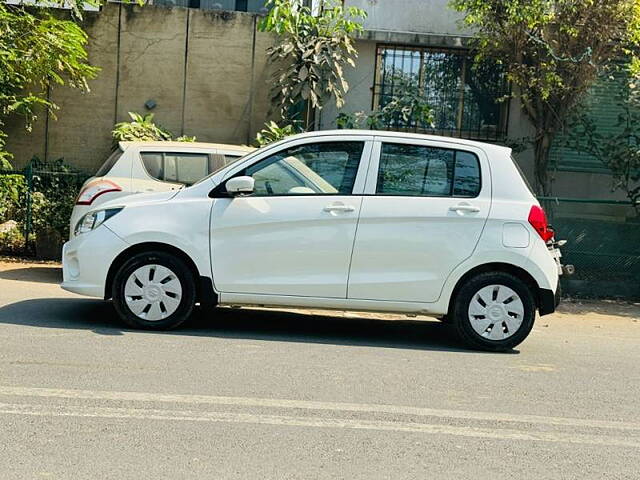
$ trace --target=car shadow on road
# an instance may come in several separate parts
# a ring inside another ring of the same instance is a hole
[[[60,283],[62,280],[62,269],[59,267],[44,266],[40,267],[32,266],[9,269],[0,271],[0,279],[5,280],[42,283]]]
[[[407,320],[389,320],[356,316],[343,316],[327,314],[315,314],[266,309],[242,309],[220,308],[212,310],[198,310],[191,319],[178,329],[168,332],[156,332],[132,330],[125,327],[118,318],[111,303],[99,300],[75,298],[27,299],[0,308],[0,324],[22,325],[43,328],[54,328],[88,330],[101,335],[121,335],[125,332],[150,335],[185,335],[218,338],[248,339],[266,341],[328,344],[443,351],[468,352],[458,340],[450,327],[437,321]]]

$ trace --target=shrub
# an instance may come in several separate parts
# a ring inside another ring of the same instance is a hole
[[[34,157],[31,164],[33,171],[31,202],[31,211],[32,231],[38,236],[54,231],[65,241],[68,237],[69,221],[78,192],[83,183],[89,175],[77,170],[66,164],[62,158],[51,162],[43,162]]]
[[[17,222],[10,221],[2,224],[0,224],[0,252],[9,255],[15,255],[23,252],[25,247],[25,238],[22,230]]]
[[[17,174],[4,174],[0,173],[0,223],[10,220],[22,221],[23,217],[24,196],[26,191],[26,183],[23,175]]]
[[[174,138],[171,132],[157,124],[153,121],[154,115],[150,113],[143,115],[133,112],[127,112],[131,119],[131,122],[120,122],[115,125],[112,135],[114,142],[125,141],[170,141]],[[183,135],[174,139],[174,141],[183,142],[194,142],[197,138],[194,136]]]
[[[267,122],[263,129],[257,133],[255,141],[255,146],[261,147],[283,139],[287,137],[301,132],[300,123],[298,122],[293,122],[293,124],[289,124],[282,127],[278,126],[274,121]]]

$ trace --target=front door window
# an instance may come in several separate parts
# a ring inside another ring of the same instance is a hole
[[[284,150],[264,159],[240,172],[240,175],[252,176],[255,180],[254,196],[313,195],[348,195],[352,192],[363,147],[363,142],[348,141],[346,142],[329,142],[298,146]]]

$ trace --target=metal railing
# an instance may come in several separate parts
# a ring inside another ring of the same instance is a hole
[[[24,243],[20,252],[2,252],[3,245],[0,245],[0,253],[18,253],[29,256],[34,255],[39,256],[48,243],[54,251],[68,237],[68,223],[74,205],[74,201],[82,185],[90,174],[64,164],[61,160],[50,162],[43,162],[34,157],[24,169],[0,171],[0,182],[8,176],[17,176],[23,180],[18,187],[19,192],[17,200],[5,215],[5,218],[0,218],[0,223],[10,220],[16,221],[24,238]]]

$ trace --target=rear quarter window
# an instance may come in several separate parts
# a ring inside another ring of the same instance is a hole
[[[96,171],[95,176],[100,177],[107,175],[120,158],[124,152],[120,148],[116,148],[98,170]]]

